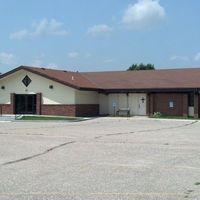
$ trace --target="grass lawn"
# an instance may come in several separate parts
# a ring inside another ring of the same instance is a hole
[[[150,118],[163,119],[181,119],[194,120],[198,120],[200,119],[196,119],[193,117],[189,117],[175,116],[161,116],[157,117],[152,117]]]
[[[32,120],[30,121],[34,120],[38,120],[42,121],[44,120],[49,121],[51,120],[56,121],[54,120],[59,121],[81,121],[85,119],[81,118],[71,117],[67,117],[51,116],[21,116],[23,117],[16,119],[19,120]]]

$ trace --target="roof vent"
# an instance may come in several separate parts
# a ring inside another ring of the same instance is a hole
[[[74,80],[74,76],[73,75],[71,79],[72,79],[73,82]]]
[[[68,72],[65,70],[63,70],[63,72]]]

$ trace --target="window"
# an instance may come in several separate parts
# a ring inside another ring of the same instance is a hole
[[[31,82],[32,80],[26,75],[23,79],[22,81],[25,86],[28,87],[28,86]]]
[[[189,95],[188,93],[188,106],[193,107],[194,105],[194,93],[190,93]]]

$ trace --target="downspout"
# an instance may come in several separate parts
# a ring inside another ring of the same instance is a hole
[[[129,108],[129,93],[126,93],[127,99],[127,108]]]

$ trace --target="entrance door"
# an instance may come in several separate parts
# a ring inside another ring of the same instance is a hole
[[[16,95],[15,98],[15,113],[18,114],[36,114],[36,95],[23,95],[19,94],[21,95]]]
[[[146,115],[146,95],[139,95],[139,110],[138,108],[139,115],[144,116],[142,115]]]

